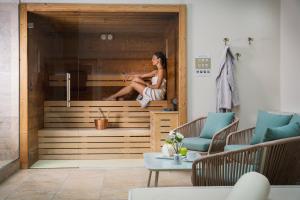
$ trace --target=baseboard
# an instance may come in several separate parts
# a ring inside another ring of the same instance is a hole
[[[17,160],[13,161],[7,165],[0,169],[0,183],[2,182],[10,176],[20,169],[20,162],[18,158]]]

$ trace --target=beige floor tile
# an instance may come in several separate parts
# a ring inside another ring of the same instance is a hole
[[[60,192],[59,192],[54,196],[53,200],[98,200],[100,197],[100,190],[87,190],[79,189],[81,190],[76,189],[78,190],[64,190]]]
[[[6,199],[8,195],[15,192],[19,186],[23,184],[23,182],[27,180],[28,179],[30,175],[29,176],[28,170],[20,170],[11,176],[6,180],[0,184],[0,200],[5,199]]]
[[[135,188],[146,187],[149,171],[139,165],[135,167],[103,168],[89,168],[55,169],[37,169],[21,170],[12,176],[0,185],[0,200],[28,199],[33,200],[37,199],[50,200],[99,200],[126,200],[128,197],[128,190]],[[191,186],[191,172],[161,172],[159,176],[159,187],[174,186]],[[154,183],[154,172],[152,175],[152,186]]]
[[[54,193],[45,192],[41,191],[21,191],[14,193],[8,196],[9,197],[5,200],[52,200],[54,196]]]

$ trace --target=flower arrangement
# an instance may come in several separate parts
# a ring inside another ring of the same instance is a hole
[[[182,141],[184,138],[184,137],[181,133],[172,131],[173,132],[170,132],[168,137],[165,141],[166,143],[171,145],[173,147],[175,154],[179,154],[180,152],[180,150],[182,146]]]

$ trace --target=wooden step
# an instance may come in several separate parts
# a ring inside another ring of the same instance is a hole
[[[132,158],[141,158],[143,153],[151,151],[150,138],[150,129],[144,128],[110,128],[102,130],[97,130],[94,128],[46,128],[38,131],[39,143],[39,159],[109,159]]]

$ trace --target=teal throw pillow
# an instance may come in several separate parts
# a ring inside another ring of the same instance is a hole
[[[294,114],[290,121],[290,123],[296,123],[296,122],[300,123],[300,115],[298,114]]]
[[[292,116],[293,115],[285,115],[275,114],[263,111],[259,111],[257,120],[256,125],[256,127],[254,135],[252,139],[251,144],[257,144],[263,142],[267,128],[272,128],[284,126],[288,124],[289,123]]]
[[[212,139],[213,135],[220,130],[231,124],[234,118],[234,114],[233,112],[229,112],[227,113],[209,113],[203,128],[200,134],[200,136],[201,138]]]
[[[265,135],[264,141],[270,141],[274,140],[287,138],[291,137],[300,136],[300,125],[297,121],[296,123],[290,123],[287,125],[280,127],[272,128],[268,128]]]

